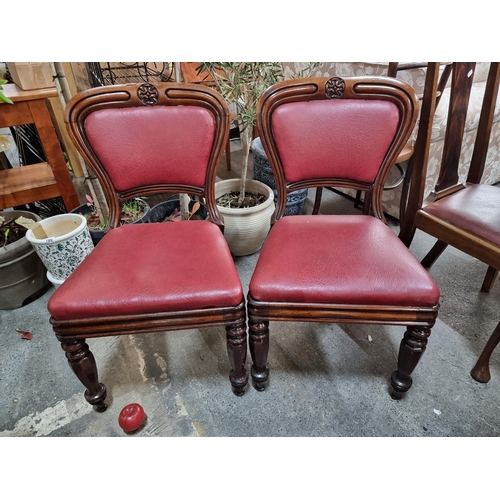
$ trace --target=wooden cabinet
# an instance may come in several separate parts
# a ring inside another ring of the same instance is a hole
[[[0,128],[15,126],[32,123],[36,126],[47,162],[23,166],[5,170],[0,170],[0,209],[8,208],[49,198],[61,196],[68,212],[75,208],[80,204],[48,109],[46,99],[58,96],[56,88],[51,88],[23,91],[14,84],[6,84],[4,88],[4,94],[12,100],[14,104],[0,103]]]

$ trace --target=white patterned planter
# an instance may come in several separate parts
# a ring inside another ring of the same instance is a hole
[[[33,246],[48,271],[47,275],[56,279],[54,280],[64,281],[90,253],[94,247],[87,225],[87,221],[82,215],[76,214],[61,214],[39,221],[48,237],[45,239],[40,239],[36,238],[31,230],[27,230],[26,237]]]

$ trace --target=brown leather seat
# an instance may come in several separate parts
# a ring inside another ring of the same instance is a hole
[[[422,208],[423,212],[447,222],[454,226],[495,244],[500,247],[500,189],[496,186],[481,184],[472,184],[450,196],[444,197]]]

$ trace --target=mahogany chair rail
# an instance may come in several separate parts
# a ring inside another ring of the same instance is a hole
[[[249,344],[253,363],[251,374],[257,390],[264,390],[268,379],[269,321],[352,323],[406,326],[406,332],[400,346],[398,365],[391,378],[392,398],[399,399],[412,385],[411,375],[426,347],[427,341],[438,314],[439,290],[430,276],[392,230],[383,222],[382,190],[389,171],[407,142],[417,119],[418,101],[413,89],[405,83],[387,77],[342,77],[301,79],[282,82],[270,87],[258,101],[258,123],[262,143],[274,173],[278,192],[278,200],[271,230],[263,247],[250,283],[248,292]],[[372,193],[373,215],[299,215],[284,217],[287,194],[297,189],[330,186],[364,190]]]
[[[222,231],[223,220],[216,206],[214,184],[229,132],[229,112],[226,103],[217,92],[205,86],[182,83],[146,83],[100,87],[77,94],[68,104],[65,115],[68,131],[77,148],[102,185],[110,213],[110,229],[99,244],[52,296],[48,304],[51,324],[74,372],[85,387],[85,399],[99,411],[105,411],[106,388],[99,380],[95,359],[86,342],[90,338],[129,334],[141,334],[224,325],[226,332],[226,345],[231,367],[230,381],[236,395],[243,394],[248,378],[245,366],[247,347],[246,310],[241,283]],[[181,192],[203,197],[211,220],[137,224],[118,227],[120,202],[131,197]]]

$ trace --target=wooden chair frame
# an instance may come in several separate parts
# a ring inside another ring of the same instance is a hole
[[[432,126],[433,113],[437,100],[430,95],[428,111],[425,115],[425,125],[421,127],[417,140],[415,164],[419,167],[408,177],[406,189],[408,198],[404,216],[401,220],[400,239],[409,247],[417,229],[437,238],[436,242],[421,262],[429,269],[449,244],[489,265],[481,288],[485,293],[490,291],[497,277],[500,266],[500,246],[436,216],[426,212],[425,208],[434,202],[453,195],[475,184],[480,184],[483,175],[500,83],[500,63],[492,61],[488,75],[472,157],[465,184],[459,182],[458,168],[468,106],[472,85],[471,71],[474,71],[476,63],[453,63],[453,75],[448,117],[453,117],[447,126],[440,172],[434,191],[424,200],[425,179]],[[471,372],[472,378],[484,383],[490,379],[488,364],[490,356],[500,340],[500,324],[496,328]],[[434,86],[438,76],[431,73],[426,76],[434,81]]]
[[[158,83],[153,84],[126,84],[91,89],[75,96],[68,105],[65,115],[68,131],[81,155],[95,174],[101,184],[110,209],[110,226],[115,227],[119,224],[120,202],[129,198],[159,193],[179,192],[188,193],[203,198],[208,210],[210,219],[223,230],[223,220],[216,206],[214,184],[229,132],[229,111],[226,103],[218,93],[205,86],[181,83]],[[202,107],[210,111],[216,124],[216,130],[205,183],[202,187],[172,184],[144,186],[116,193],[112,182],[90,145],[85,133],[85,118],[95,110],[142,106],[194,106]],[[248,378],[245,366],[247,346],[245,301],[235,307],[211,308],[187,311],[112,317],[102,317],[91,319],[57,320],[51,316],[50,322],[72,369],[86,389],[85,399],[99,411],[105,411],[106,387],[99,382],[95,360],[85,340],[89,338],[201,328],[211,326],[225,326],[227,335],[227,349],[231,366],[230,381],[237,396],[243,394]]]
[[[382,201],[383,187],[390,170],[409,138],[417,117],[418,103],[413,89],[405,83],[386,77],[357,77],[353,78],[315,78],[282,82],[268,89],[258,103],[258,124],[262,141],[274,173],[278,192],[276,209],[272,223],[283,217],[286,205],[287,194],[298,189],[333,186],[357,189],[372,193],[371,200],[374,216],[383,221]],[[272,118],[274,111],[283,103],[303,101],[325,100],[330,98],[349,99],[382,99],[396,104],[400,112],[400,122],[397,134],[387,153],[374,183],[370,184],[332,178],[308,180],[287,184],[278,151],[273,139]],[[432,307],[406,307],[300,303],[262,302],[256,300],[248,294],[249,344],[253,363],[251,374],[257,390],[264,390],[269,373],[266,365],[269,346],[269,321],[280,321],[339,323],[351,323],[407,326],[407,330],[401,343],[397,370],[392,375],[392,397],[398,399],[411,387],[412,381],[410,376],[426,347],[427,341],[438,314],[439,304]],[[335,95],[335,90],[345,88],[340,95]]]

